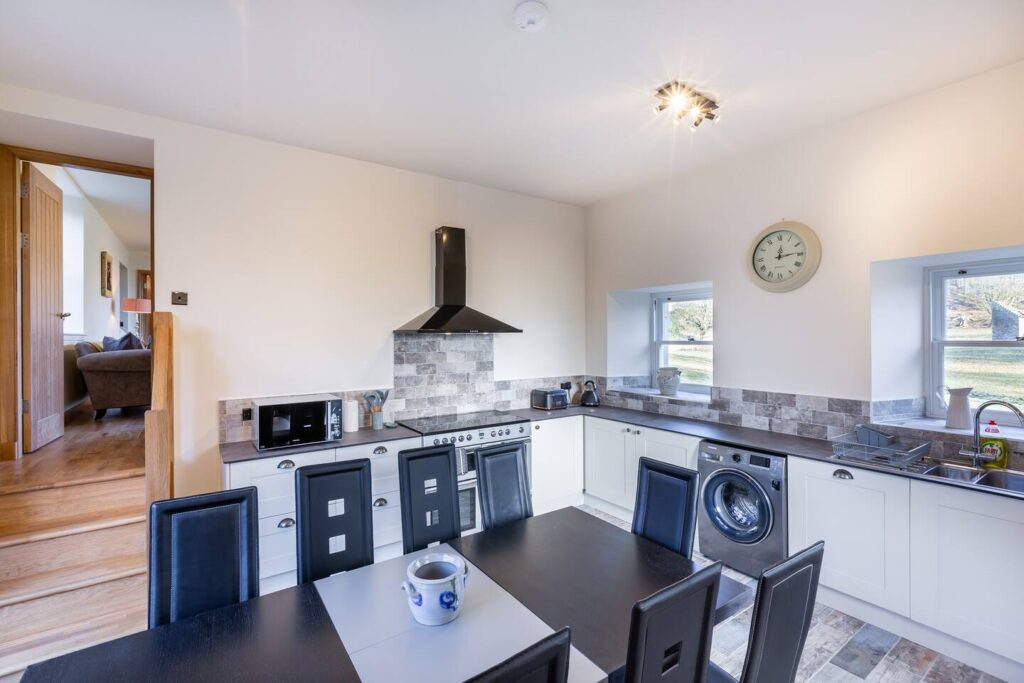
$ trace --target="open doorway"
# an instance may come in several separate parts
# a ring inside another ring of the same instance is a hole
[[[143,475],[145,467],[144,413],[151,397],[150,314],[152,310],[152,178],[65,163],[56,158],[44,161],[22,160],[20,164],[22,254],[20,280],[20,331],[22,416],[20,447],[23,462],[12,468],[0,467],[0,487],[11,484],[3,472],[17,470],[22,484],[51,485],[117,474],[124,476]]]

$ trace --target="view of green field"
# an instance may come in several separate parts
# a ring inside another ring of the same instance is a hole
[[[1018,274],[950,278],[945,284],[946,312],[945,338],[950,341],[991,341],[994,337],[1006,341],[1021,334],[1019,327],[1016,333],[993,330],[993,305],[997,304],[1010,311],[1024,311],[1024,275]],[[1024,406],[1024,345],[1013,347],[946,347],[944,359],[944,384],[948,387],[973,387],[971,402],[975,407],[986,400],[999,399]]]

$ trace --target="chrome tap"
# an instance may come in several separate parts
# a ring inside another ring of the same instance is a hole
[[[981,452],[980,423],[983,411],[988,408],[995,405],[999,405],[1007,408],[1016,415],[1022,426],[1024,426],[1024,412],[1013,405],[1007,402],[999,400],[992,400],[984,402],[980,405],[975,413],[974,420],[974,446],[973,450],[967,449],[962,449],[959,455],[971,457],[974,467],[980,467],[982,462],[995,460],[995,456],[988,455]]]

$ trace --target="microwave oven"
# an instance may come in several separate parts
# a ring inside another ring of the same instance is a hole
[[[328,394],[258,399],[253,400],[252,428],[253,442],[258,451],[333,441],[342,438],[342,399]]]

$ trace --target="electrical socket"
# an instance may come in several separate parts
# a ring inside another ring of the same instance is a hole
[[[244,408],[241,412],[241,417],[242,421],[252,421],[252,408]]]
[[[171,301],[172,305],[188,305],[188,292],[171,292]]]

